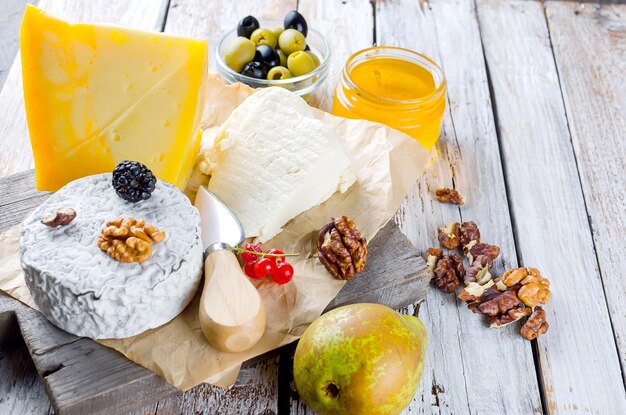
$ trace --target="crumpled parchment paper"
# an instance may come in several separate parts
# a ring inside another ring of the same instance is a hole
[[[333,126],[344,141],[358,179],[346,193],[334,195],[324,203],[301,214],[288,223],[280,234],[266,243],[266,247],[278,247],[285,252],[300,252],[300,256],[288,259],[296,271],[293,282],[282,286],[269,281],[255,281],[263,299],[267,315],[267,329],[260,342],[250,350],[239,353],[225,353],[217,351],[205,340],[199,327],[198,308],[201,288],[192,302],[181,314],[165,325],[129,338],[98,341],[120,352],[133,361],[156,373],[181,390],[186,390],[204,382],[226,387],[235,383],[241,364],[251,358],[296,340],[342,288],[346,281],[334,280],[316,258],[315,239],[318,230],[330,217],[346,215],[355,221],[368,241],[391,219],[409,190],[428,163],[431,155],[418,142],[400,132],[373,122],[340,118],[316,109],[316,117]],[[216,75],[209,75],[206,109],[202,121],[203,132],[203,148],[210,146],[219,125],[224,122],[233,109],[255,90],[241,84],[226,85]],[[36,308],[25,282],[19,262],[19,225],[0,236],[0,289],[28,305]],[[208,179],[196,171],[193,175],[186,193],[193,199],[198,186],[206,183]]]

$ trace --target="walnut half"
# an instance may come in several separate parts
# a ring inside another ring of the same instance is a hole
[[[349,280],[353,278],[357,273],[362,272],[366,264],[367,260],[368,251],[365,238],[361,234],[353,221],[345,216],[337,218],[332,218],[319,230],[317,244],[319,260],[336,279]]]
[[[138,220],[131,218],[119,218],[107,222],[106,225],[98,239],[98,247],[110,256],[118,261],[126,263],[137,262],[141,262],[149,258],[152,253],[152,244],[160,242],[165,239],[165,233],[159,229],[151,225],[147,224],[142,220]]]
[[[443,255],[437,262],[434,271],[434,283],[437,288],[446,293],[454,293],[465,273],[462,259],[456,253],[451,253],[448,255]]]

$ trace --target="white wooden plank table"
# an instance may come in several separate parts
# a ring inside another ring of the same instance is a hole
[[[587,413],[598,414],[626,414],[625,373],[626,343],[626,203],[626,5],[550,1],[490,0],[241,0],[230,2],[211,0],[39,0],[40,6],[68,19],[115,22],[142,28],[207,38],[213,48],[220,33],[234,26],[240,17],[251,13],[263,20],[280,18],[289,10],[298,8],[311,24],[332,40],[333,58],[329,78],[312,103],[329,111],[334,87],[344,60],[353,52],[373,44],[402,46],[422,52],[442,64],[448,83],[448,108],[435,158],[395,217],[413,243],[422,251],[435,244],[437,227],[454,220],[475,220],[485,240],[503,248],[494,270],[498,274],[514,266],[537,266],[552,282],[553,298],[547,308],[550,332],[531,343],[517,335],[518,326],[493,331],[452,297],[432,289],[425,303],[404,311],[419,314],[431,335],[422,384],[406,413],[471,414]],[[312,414],[290,387],[289,354],[242,372],[239,386],[227,391],[204,385],[134,413],[183,414]],[[25,0],[4,0],[0,15],[0,133],[0,177],[32,168],[32,160],[24,118],[18,61],[13,63],[17,50],[17,31]],[[43,414],[52,412],[43,388],[19,343],[0,350],[0,414]],[[454,187],[467,197],[463,207],[438,204],[431,193],[436,187]]]

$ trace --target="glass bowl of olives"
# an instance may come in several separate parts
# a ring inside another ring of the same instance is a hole
[[[291,11],[285,17],[284,22],[264,22],[262,26],[252,15],[242,18],[236,28],[224,34],[218,43],[215,54],[218,72],[227,83],[241,82],[255,88],[274,86],[283,87],[307,99],[325,81],[329,69],[330,45],[326,38],[316,30],[308,28],[305,18],[296,11]]]

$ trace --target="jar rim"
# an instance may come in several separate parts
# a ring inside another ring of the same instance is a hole
[[[354,52],[347,60],[342,72],[342,78],[349,88],[356,91],[370,101],[386,104],[403,105],[419,105],[439,99],[445,92],[446,86],[446,81],[443,71],[439,65],[431,59],[420,53],[404,48],[392,46],[374,46]],[[382,57],[403,60],[420,66],[429,71],[435,79],[440,81],[438,87],[431,93],[417,99],[398,99],[381,96],[373,93],[353,82],[349,75],[353,67],[362,62],[358,58],[372,58],[371,52],[383,52],[377,53],[376,58]]]

